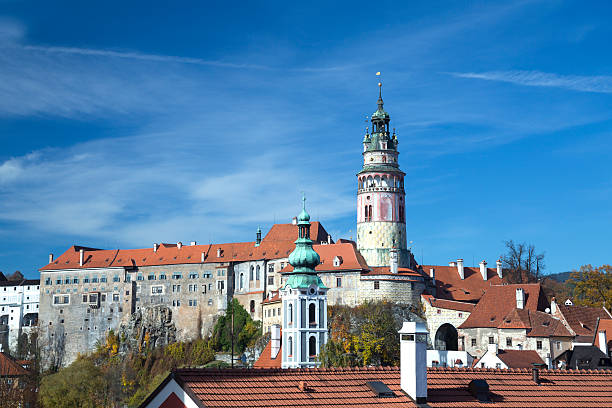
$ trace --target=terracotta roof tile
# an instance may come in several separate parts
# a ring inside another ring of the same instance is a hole
[[[17,361],[7,354],[3,352],[0,352],[0,376],[13,377],[22,376],[30,373],[20,365]]]
[[[226,369],[222,370],[210,369],[183,369],[175,371],[173,375],[207,407],[340,407],[416,407],[415,403],[401,390],[399,367],[369,367],[362,368],[306,369]],[[540,370],[540,385],[533,382],[531,369],[511,369],[505,370],[489,369],[429,368],[428,373],[428,406],[435,407],[606,407],[612,406],[612,371]],[[481,403],[469,392],[468,385],[473,379],[485,379],[489,385],[492,403]],[[381,381],[393,391],[394,397],[378,398],[365,384],[369,381]],[[298,387],[299,381],[305,381],[309,391],[301,391]]]
[[[271,358],[271,341],[268,342],[257,361],[256,361],[253,368],[281,368],[282,356],[282,345],[276,358]]]
[[[516,308],[516,288],[522,288],[526,296],[524,310],[544,310],[548,305],[546,298],[542,292],[540,283],[531,284],[494,285],[488,288],[484,295],[476,305],[473,311],[463,324],[458,328],[497,327],[503,323],[504,319],[512,310]]]
[[[328,272],[354,270],[361,271],[368,271],[369,267],[364,259],[356,248],[354,243],[348,242],[343,243],[318,245],[313,245],[313,249],[320,255],[321,263],[314,269],[318,272]],[[280,272],[284,273],[293,271],[293,267],[289,264]],[[339,266],[334,266],[334,259],[337,256],[343,258]]]
[[[532,364],[544,364],[544,362],[535,350],[499,350],[497,356],[501,360],[510,368],[532,368]]]
[[[491,268],[487,268],[487,281],[483,280],[479,268],[473,267],[464,267],[464,279],[461,280],[456,266],[428,265],[420,265],[419,270],[428,275],[431,268],[435,270],[436,288],[436,298],[462,301],[475,302],[479,300],[487,289],[492,285],[499,285],[503,282],[497,274],[496,269]]]
[[[476,304],[471,303],[441,299],[436,298],[431,295],[423,294],[422,297],[424,299],[432,306],[438,308],[460,311],[468,312],[472,312]]]
[[[612,348],[612,319],[599,319],[594,335],[593,345],[599,347],[599,337],[598,332],[602,331],[606,333],[607,345],[608,349]]]
[[[567,323],[577,336],[593,336],[595,332],[595,327],[597,323],[597,319],[610,319],[612,316],[602,307],[569,306],[562,304],[557,304],[557,307]]]
[[[297,225],[289,223],[290,224],[274,224],[262,240],[262,243],[276,242],[281,241],[281,242],[290,241],[292,242],[296,240],[298,235],[298,230]],[[310,233],[311,239],[315,244],[323,242],[328,242],[328,237],[329,235],[320,222],[315,221],[311,223]]]

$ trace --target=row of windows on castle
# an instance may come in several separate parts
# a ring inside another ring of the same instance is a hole
[[[374,177],[370,176],[358,178],[358,188],[361,189],[365,188],[384,187],[399,188],[403,188],[403,179],[398,177],[389,178],[389,180],[386,175],[381,177],[377,175]]]
[[[87,294],[82,294],[82,303],[87,304],[95,308],[99,307],[101,303],[107,302],[107,293],[89,293]],[[63,305],[70,304],[70,295],[54,295],[53,302],[54,305]],[[108,301],[117,303],[120,302],[120,293],[113,293],[108,295]],[[151,287],[151,295],[163,294],[163,287]],[[188,305],[194,307],[198,305],[198,299],[188,299]],[[176,307],[181,306],[181,301],[177,299],[178,300],[173,300],[172,305]],[[189,292],[197,292],[197,285],[190,285]],[[172,285],[175,286],[173,292],[180,292],[180,285]],[[208,298],[208,305],[213,305],[213,298]],[[206,294],[206,285],[203,285],[203,294]],[[140,298],[136,297],[136,302],[140,301]],[[129,291],[126,291],[126,296],[129,296]],[[121,312],[123,308],[119,307],[119,312]],[[213,288],[209,285],[209,291]],[[153,298],[150,303],[154,303]],[[126,299],[127,302],[130,299]],[[88,308],[88,314],[90,311]]]
[[[543,348],[543,341],[537,339],[536,344],[536,349],[538,350],[542,350]],[[513,345],[513,339],[510,337],[506,337],[506,346],[508,347],[512,347]],[[488,341],[489,344],[497,344],[497,343],[494,336],[489,336]],[[476,347],[477,345],[477,339],[472,337],[471,342],[471,347]],[[561,341],[555,341],[555,345],[558,351],[559,350],[560,350],[562,346]],[[518,343],[517,346],[520,349],[522,349],[522,344]]]
[[[79,277],[74,277],[67,276],[63,277],[59,277],[55,279],[55,284],[59,285],[64,284],[79,284],[80,282]],[[108,282],[107,276],[103,275],[99,277],[95,274],[91,278],[87,275],[82,278],[82,283],[104,283]],[[158,275],[151,273],[146,276],[146,280],[150,281],[157,280],[165,280],[169,279],[167,273],[161,273]],[[192,272],[187,275],[188,279],[196,279],[200,278],[200,273]],[[171,279],[176,280],[183,279],[183,274],[178,272],[171,275]],[[223,277],[227,274],[225,269],[221,269],[217,271],[217,277]],[[201,274],[202,279],[212,278],[213,274],[209,272]],[[145,276],[140,272],[136,277],[136,281],[145,281]],[[120,282],[121,280],[120,275],[114,275],[111,282]],[[48,277],[45,280],[45,285],[52,285],[53,283],[52,278]],[[125,278],[125,282],[131,282],[132,277],[128,274]]]

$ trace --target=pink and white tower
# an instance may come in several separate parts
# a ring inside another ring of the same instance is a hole
[[[372,116],[372,133],[367,130],[363,142],[363,169],[357,174],[358,180],[357,211],[357,247],[367,262],[369,266],[390,266],[390,257],[395,257],[400,267],[410,267],[412,257],[407,248],[405,209],[404,173],[399,169],[398,158],[398,141],[394,129],[392,135],[389,128],[390,116],[383,108],[382,85],[379,81],[379,90],[378,107]]]

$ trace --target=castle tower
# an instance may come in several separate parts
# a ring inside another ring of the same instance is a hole
[[[411,267],[411,256],[407,248],[405,209],[404,173],[399,169],[398,158],[398,140],[394,129],[392,135],[389,128],[390,116],[383,108],[382,89],[382,83],[378,82],[379,90],[378,107],[371,117],[372,132],[367,131],[363,140],[363,169],[357,174],[358,180],[357,209],[357,247],[367,262],[369,266],[390,266],[389,253],[390,249],[397,249],[398,255],[398,263],[400,267]]]
[[[319,354],[320,349],[327,341],[327,289],[315,271],[315,267],[320,263],[320,256],[313,250],[310,235],[310,217],[305,209],[305,197],[304,199],[303,209],[298,217],[298,238],[295,242],[296,247],[289,257],[289,262],[293,267],[285,285],[280,291],[282,302],[282,368],[311,367],[317,366],[316,358]]]

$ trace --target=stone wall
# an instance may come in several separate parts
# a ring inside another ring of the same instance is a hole
[[[471,312],[460,311],[442,308],[433,307],[427,300],[422,299],[428,331],[429,332],[428,347],[435,348],[435,337],[438,330],[442,325],[447,323],[452,325],[456,330],[469,316]]]
[[[360,303],[367,301],[380,301],[384,300],[402,304],[406,304],[418,306],[420,301],[420,296],[425,287],[424,282],[415,277],[407,279],[404,276],[382,275],[380,277],[374,276],[362,276],[359,282],[359,289]]]

